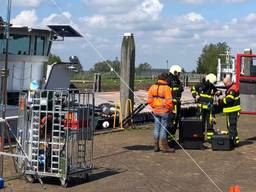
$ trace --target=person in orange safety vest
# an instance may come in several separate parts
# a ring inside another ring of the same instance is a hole
[[[168,75],[167,73],[163,73],[158,76],[158,79],[156,83],[149,88],[148,95],[147,103],[151,106],[155,121],[154,138],[154,151],[156,152],[162,150],[160,151],[167,152],[172,152],[176,151],[174,149],[169,147],[168,145],[167,138],[167,128],[171,121],[171,114],[173,109],[172,96],[172,90],[168,85]]]

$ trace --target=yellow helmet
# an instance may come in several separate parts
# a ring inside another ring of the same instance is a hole
[[[207,76],[206,74],[205,80],[211,82],[209,83],[215,84],[217,82],[217,78],[215,74],[211,73],[210,72]]]
[[[182,68],[178,65],[172,65],[170,68],[169,72],[174,75],[175,75],[175,72],[180,73],[182,72]]]

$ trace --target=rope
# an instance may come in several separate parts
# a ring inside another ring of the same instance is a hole
[[[119,77],[121,82],[130,90],[139,101],[141,101],[141,100],[133,91],[124,80],[125,79],[122,79],[120,75],[115,71],[107,60],[101,53],[94,45],[89,39],[86,34],[85,34],[78,29],[77,30],[78,32],[83,35],[85,40],[98,55],[108,66],[111,70],[113,72]],[[192,161],[201,171],[210,181],[220,192],[224,192],[214,181],[201,167],[195,160],[181,145],[170,133],[162,124],[161,127],[165,129],[165,130],[175,141],[183,151]],[[55,0],[51,0],[54,5],[59,11],[61,14],[63,11],[63,9],[57,4]],[[70,23],[74,26],[75,26],[73,21],[65,15],[64,15]],[[151,114],[154,116],[154,115],[152,112]],[[142,101],[141,103],[143,103]]]

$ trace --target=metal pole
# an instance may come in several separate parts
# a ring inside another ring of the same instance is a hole
[[[3,81],[2,86],[3,84],[2,91],[2,102],[1,100],[2,108],[2,118],[4,122],[4,123],[1,124],[1,144],[0,151],[3,152],[4,152],[4,138],[5,120],[6,111],[7,99],[7,87],[8,69],[8,61],[9,43],[9,33],[10,23],[11,5],[11,0],[8,0],[7,15],[7,22],[5,25],[5,29],[6,47],[4,71],[2,71],[2,79]],[[1,154],[0,161],[0,176],[3,177],[3,170],[4,164],[3,157]]]
[[[168,60],[166,60],[167,68],[167,72],[168,71],[170,70],[168,68],[169,68],[168,64]]]

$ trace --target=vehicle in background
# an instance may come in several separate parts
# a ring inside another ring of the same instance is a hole
[[[229,51],[228,51],[224,54],[220,54],[218,59],[217,74],[217,87],[224,87],[224,85],[222,81],[225,75],[229,74],[231,77],[233,82],[236,82],[236,72],[235,61],[235,57],[231,55]],[[225,62],[223,62],[224,58],[225,55]]]
[[[236,82],[239,87],[240,95],[241,109],[242,109],[241,113],[248,114],[256,114],[256,63],[256,54],[252,54],[251,50],[249,54],[237,54],[236,61]]]

